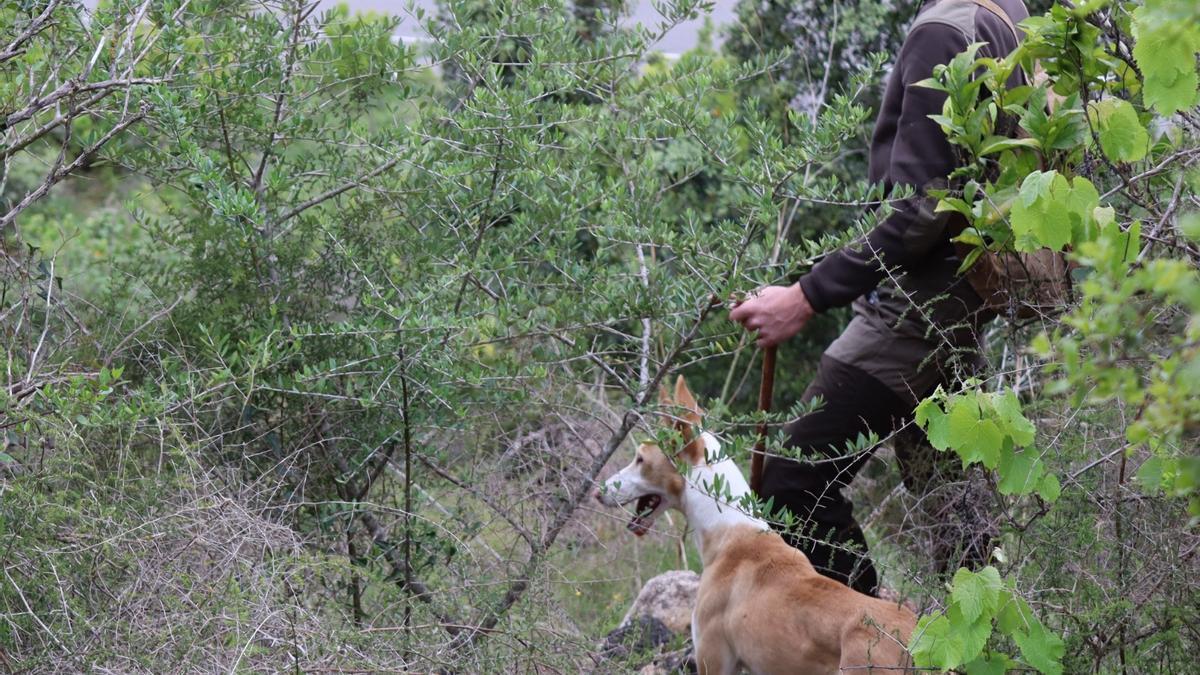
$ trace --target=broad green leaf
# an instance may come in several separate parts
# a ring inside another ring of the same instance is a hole
[[[981,419],[978,402],[974,396],[959,396],[950,401],[947,417],[950,444],[959,455],[965,467],[978,461],[991,470],[998,466],[1000,450],[1004,436],[995,422],[989,419]]]
[[[1003,632],[1010,635],[1020,632],[1026,632],[1033,623],[1037,620],[1029,606],[1024,600],[1006,588],[1000,594],[1000,608],[997,614],[997,626]]]
[[[958,396],[947,402],[947,411],[948,439],[951,445],[956,449],[961,447],[970,441],[980,420],[980,411],[974,397]]]
[[[1017,250],[1030,251],[1045,247],[1060,249],[1071,241],[1073,233],[1069,209],[1063,202],[1046,197],[1038,198],[1032,205],[1026,206],[1024,191],[1021,199],[1017,201],[1010,215],[1011,226],[1016,239]]]
[[[1073,231],[1069,198],[1070,190],[1068,180],[1060,175],[1056,175],[1052,182],[1050,194],[1042,196],[1038,203],[1041,203],[1040,216],[1033,225],[1032,230],[1041,244],[1055,250],[1059,250],[1071,242]]]
[[[915,411],[915,422],[925,430],[928,440],[933,447],[943,451],[950,448],[950,431],[947,418],[940,406],[933,398],[925,398],[917,407]]]
[[[994,653],[983,655],[964,665],[963,669],[967,675],[1003,675],[1016,666],[1016,662],[1004,655],[992,652]]]
[[[1013,639],[1017,644],[1026,663],[1042,672],[1051,675],[1060,675],[1062,671],[1061,659],[1065,651],[1065,647],[1061,637],[1050,632],[1039,622],[1034,622],[1029,628],[1028,632],[1018,632],[1013,635]]]
[[[1036,430],[1034,426],[1022,413],[1020,403],[1015,393],[1011,389],[1007,389],[1002,393],[993,397],[992,404],[1001,422],[1003,430],[1010,436],[1017,445],[1026,446],[1033,442]]]
[[[975,451],[979,461],[988,469],[994,469],[999,465],[1000,453],[1004,440],[1004,435],[997,424],[990,419],[981,421],[976,430]]]
[[[1194,107],[1200,99],[1195,56],[1200,47],[1200,29],[1192,22],[1163,21],[1155,12],[1162,3],[1149,2],[1134,11],[1132,24],[1135,41],[1133,56],[1145,76],[1143,98],[1146,106],[1153,107],[1162,115],[1169,115]]]
[[[1040,480],[1038,488],[1038,494],[1045,500],[1049,502],[1053,502],[1057,500],[1061,492],[1061,486],[1056,475],[1052,473],[1045,473]]]
[[[1023,495],[1028,494],[1041,485],[1040,479],[1044,471],[1044,466],[1037,454],[1036,450],[1030,448],[1020,452],[1013,452],[1003,453],[997,470],[1000,476],[997,488],[1002,495]]]
[[[1023,181],[1019,191],[1021,202],[1026,206],[1030,206],[1041,197],[1049,192],[1051,183],[1058,174],[1054,171],[1033,171]]]
[[[959,395],[950,400],[947,405],[947,414],[951,435],[951,442],[957,445],[966,439],[980,419],[980,411],[977,402],[973,396],[963,396]]]
[[[1136,111],[1129,102],[1117,98],[1107,98],[1089,106],[1089,115],[1097,132],[1102,150],[1107,157],[1115,162],[1133,162],[1142,160],[1147,154],[1150,143],[1150,137],[1146,129],[1139,119]]]
[[[1099,203],[1100,196],[1093,184],[1086,177],[1078,176],[1072,180],[1070,191],[1066,194],[1066,202],[1071,213],[1073,243],[1095,238],[1094,213]]]
[[[965,640],[945,615],[925,615],[920,618],[913,633],[910,648],[916,666],[924,668],[936,668],[942,670],[949,670],[958,666],[963,662],[962,654],[965,646]]]
[[[1136,473],[1136,479],[1142,487],[1143,491],[1152,494],[1158,493],[1161,489],[1164,474],[1167,467],[1167,461],[1163,458],[1156,456],[1152,456],[1139,467]]]
[[[974,622],[982,616],[986,618],[989,625],[998,605],[1002,585],[999,573],[994,567],[988,566],[976,573],[961,567],[955,574],[952,583],[951,597],[968,622]]]
[[[993,630],[992,617],[987,614],[980,616],[974,620],[969,620],[962,613],[961,605],[953,602],[947,610],[946,616],[956,635],[960,637],[962,644],[961,650],[958,656],[959,664],[972,660],[981,654]]]
[[[1115,259],[1122,267],[1127,267],[1137,261],[1141,248],[1141,221],[1134,221],[1127,231],[1122,231],[1115,222],[1109,226],[1109,235],[1112,240]]]

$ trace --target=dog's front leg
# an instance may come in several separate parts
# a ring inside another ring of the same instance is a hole
[[[719,631],[710,629],[706,631],[698,629],[695,615],[693,615],[692,633],[695,658],[699,675],[735,675],[738,670],[738,661],[724,636]]]

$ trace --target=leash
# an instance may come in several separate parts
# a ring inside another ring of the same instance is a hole
[[[758,410],[768,414],[771,410],[773,395],[776,355],[776,346],[764,348],[758,404]],[[760,492],[765,454],[768,426],[766,419],[758,424],[757,437],[751,459],[749,488],[756,494]]]

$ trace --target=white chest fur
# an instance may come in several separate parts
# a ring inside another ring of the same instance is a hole
[[[692,467],[686,478],[686,486],[682,500],[682,508],[690,525],[695,531],[697,546],[702,549],[701,543],[707,535],[713,534],[721,528],[739,525],[746,525],[765,530],[770,529],[766,522],[747,513],[742,504],[744,497],[751,492],[743,475],[732,459],[725,459],[715,463]],[[710,433],[704,431],[702,435],[710,457],[720,457],[720,442]]]

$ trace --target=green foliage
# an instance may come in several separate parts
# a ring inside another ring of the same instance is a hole
[[[910,646],[916,666],[944,670],[961,669],[968,674],[1002,672],[1024,666],[1055,675],[1063,672],[1061,661],[1064,651],[1063,640],[1047,629],[1010,585],[1004,582],[996,568],[989,565],[975,573],[961,567],[955,574],[951,587],[949,603],[943,613],[922,616],[914,632]],[[1018,647],[1021,661],[1017,661],[994,649],[984,650],[992,636],[1009,638]]]
[[[1137,268],[1131,265],[1132,252],[1137,250],[1136,230],[1132,231],[1132,244],[1123,232],[1100,238],[1080,248],[1080,259],[1091,263],[1097,271],[1083,282],[1081,306],[1063,319],[1065,328],[1040,336],[1033,344],[1043,357],[1054,357],[1059,378],[1050,384],[1051,391],[1072,392],[1076,402],[1119,403],[1137,411],[1124,430],[1128,454],[1143,446],[1153,453],[1137,474],[1148,491],[1166,490],[1171,494],[1190,498],[1192,516],[1200,515],[1200,502],[1196,497],[1196,459],[1193,453],[1196,429],[1200,419],[1196,373],[1200,373],[1200,355],[1195,347],[1200,313],[1200,278],[1194,265],[1180,260],[1158,259]],[[1153,328],[1145,309],[1149,302],[1173,309],[1167,351],[1139,358],[1137,364],[1129,362],[1126,352]]]
[[[1184,0],[1150,0],[1133,11],[1132,29],[1136,42],[1132,54],[1141,70],[1144,80],[1143,98],[1147,107],[1151,107],[1164,116],[1193,108],[1200,100],[1200,80],[1197,75],[1196,57],[1200,50],[1200,32],[1195,5]]]
[[[1142,160],[1146,156],[1150,143],[1150,137],[1132,105],[1122,99],[1109,98],[1089,106],[1089,120],[1096,130],[1104,154],[1113,162],[1133,162]]]
[[[1035,428],[1022,413],[1019,401],[1013,391],[989,392],[978,389],[970,389],[964,393],[948,394],[940,389],[936,393],[920,402],[915,412],[915,420],[926,432],[932,446],[939,450],[954,450],[965,468],[977,463],[997,472],[1001,494],[1026,495],[1036,492],[1049,502],[1056,499],[1060,490],[1057,476],[1047,472],[1038,450],[1034,448]]]
[[[957,240],[978,249],[963,262],[966,269],[984,250],[1029,252],[1044,248],[1069,252],[1080,302],[1055,326],[1033,337],[1031,347],[1051,375],[1036,406],[1065,393],[1074,407],[1114,406],[1131,412],[1119,427],[1125,457],[1143,457],[1136,476],[1146,492],[1190,498],[1193,517],[1200,512],[1196,496],[1197,356],[1195,345],[1199,289],[1194,252],[1169,247],[1174,238],[1162,230],[1175,208],[1155,209],[1144,200],[1177,200],[1187,179],[1175,153],[1194,153],[1194,136],[1156,129],[1156,115],[1193,114],[1197,100],[1195,4],[1168,2],[1112,3],[1112,12],[1088,4],[1072,11],[1060,6],[1025,22],[1026,41],[1005,60],[976,59],[974,45],[923,84],[948,93],[943,113],[934,117],[964,156],[951,189],[940,195],[938,210],[960,213],[971,225]],[[918,405],[916,418],[936,448],[953,450],[965,465],[977,463],[995,472],[998,494],[1014,497],[1036,493],[1044,502],[1042,513],[1059,507],[1066,482],[1047,460],[1050,451],[1034,445],[1036,435],[1013,391],[988,392],[980,382],[968,382],[961,393],[938,392]],[[956,576],[946,613],[921,618],[928,635],[913,642],[918,661],[937,668],[992,672],[1008,667],[1001,658],[971,663],[989,634],[979,617],[991,618],[991,584],[965,571]],[[1019,648],[1024,663],[1043,672],[1061,672],[1065,644],[1013,597],[1014,585],[1008,589],[995,625]],[[1005,86],[1016,68],[1047,76],[1018,87]],[[1158,166],[1142,186],[1130,187],[1130,175]],[[1120,32],[1131,30],[1137,39],[1131,48]]]
[[[1022,184],[1010,216],[1015,249],[1019,251],[1031,251],[1043,248],[1059,250],[1087,239],[1094,228],[1094,214],[1099,198],[1096,188],[1085,177],[1076,177],[1071,181],[1054,171],[1041,173],[1033,171]]]

